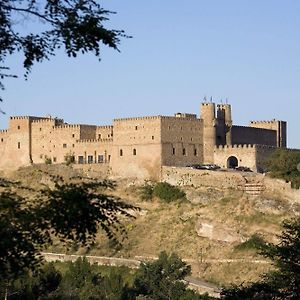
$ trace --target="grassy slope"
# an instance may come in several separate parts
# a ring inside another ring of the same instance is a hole
[[[238,283],[245,282],[257,279],[260,274],[268,269],[271,265],[265,264],[234,262],[211,262],[210,259],[235,259],[240,258],[261,259],[253,249],[238,250],[234,247],[241,242],[229,243],[198,236],[195,227],[199,220],[221,225],[227,230],[235,233],[242,238],[248,238],[255,233],[259,233],[267,240],[276,242],[276,234],[280,232],[280,222],[284,219],[292,216],[287,202],[275,197],[271,199],[257,198],[248,198],[238,191],[230,190],[225,191],[186,187],[187,194],[190,201],[165,204],[157,200],[150,202],[143,202],[139,199],[138,188],[133,185],[129,186],[127,182],[119,182],[117,188],[113,193],[124,199],[139,206],[143,209],[140,215],[135,219],[126,221],[128,236],[121,249],[116,250],[102,233],[98,234],[96,244],[90,249],[78,249],[75,244],[69,251],[81,254],[127,257],[133,258],[137,256],[157,256],[160,251],[164,250],[177,252],[183,258],[188,259],[192,265],[194,275],[219,284]],[[25,168],[11,175],[10,178],[21,180],[26,184],[39,187],[41,183],[47,183],[49,178],[36,167]],[[69,177],[78,174],[70,168],[49,166],[43,169],[50,173]],[[58,242],[48,250],[62,253],[66,252],[65,247]]]

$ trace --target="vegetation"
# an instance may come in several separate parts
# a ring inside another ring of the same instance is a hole
[[[264,246],[265,242],[265,240],[261,236],[257,234],[253,234],[248,240],[236,246],[235,247],[236,250],[252,250],[252,249],[256,250]]]
[[[151,200],[155,197],[156,197],[163,201],[168,203],[177,200],[181,199],[185,199],[185,193],[181,189],[166,182],[160,182],[153,184],[146,182],[140,189],[140,198],[147,201]]]
[[[64,157],[65,164],[68,166],[74,163],[75,161],[75,157],[73,152],[68,152],[70,153],[67,153]]]
[[[187,288],[183,280],[190,272],[190,267],[183,262],[177,255],[173,254],[169,255],[164,252],[160,254],[158,261],[142,264],[138,270],[133,272],[127,268],[125,273],[123,268],[110,267],[108,272],[103,272],[101,267],[96,265],[92,265],[84,258],[79,258],[73,263],[64,263],[65,271],[59,271],[57,266],[52,263],[47,263],[37,272],[28,272],[14,280],[9,287],[0,286],[0,297],[4,298],[5,293],[9,299],[29,299],[33,300],[38,299],[67,299],[120,300],[149,299],[161,300],[165,299],[184,300],[198,300],[203,299],[207,300],[214,299],[206,295],[202,296]]]
[[[124,236],[125,228],[121,222],[123,217],[133,217],[128,211],[137,208],[123,202],[119,198],[103,194],[103,189],[109,189],[114,187],[108,182],[82,182],[66,183],[57,178],[52,189],[47,187],[37,191],[32,191],[31,188],[21,186],[17,183],[2,181],[2,186],[6,183],[4,191],[0,193],[0,280],[8,282],[28,270],[36,270],[42,261],[41,252],[46,246],[52,244],[54,236],[58,237],[62,242],[78,243],[82,245],[90,245],[94,240],[98,229],[102,228],[106,233],[108,237],[118,243]],[[16,189],[30,190],[34,195],[33,199],[18,195]]]
[[[46,162],[44,163],[48,165],[52,164],[52,159],[49,157],[45,156],[44,162]]]
[[[300,218],[299,218],[283,222],[283,231],[279,237],[280,241],[279,244],[265,244],[260,247],[260,254],[268,258],[272,261],[275,270],[267,273],[263,275],[261,281],[252,284],[247,286],[236,286],[224,290],[223,293],[224,299],[300,299]]]
[[[124,32],[120,30],[111,30],[104,27],[104,22],[109,20],[107,17],[113,13],[102,8],[98,1],[92,0],[63,0],[59,1],[47,0],[43,1],[39,0],[24,0],[20,1],[10,0],[1,0],[0,5],[0,65],[0,89],[4,88],[2,80],[6,77],[16,77],[15,75],[8,72],[9,68],[5,63],[7,57],[15,53],[19,52],[23,54],[23,65],[26,71],[26,76],[30,71],[34,63],[49,59],[54,55],[56,50],[63,47],[68,56],[75,57],[79,54],[92,53],[97,57],[100,57],[100,46],[103,44],[117,50],[120,42],[120,38],[125,37]],[[40,30],[36,30],[35,22],[40,21]],[[25,26],[27,30],[23,30]]]
[[[276,152],[275,150],[266,164],[268,170],[271,176],[276,178],[280,178],[291,182],[293,188],[300,188],[300,151],[292,151],[281,149],[277,149]]]

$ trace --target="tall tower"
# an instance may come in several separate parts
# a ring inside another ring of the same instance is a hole
[[[217,136],[216,141],[217,145],[229,145],[232,143],[231,138],[232,116],[231,118],[231,105],[229,104],[218,104],[217,107],[217,125],[216,132]]]
[[[202,103],[201,106],[201,118],[203,121],[203,157],[204,163],[214,163],[214,148],[216,144],[216,123],[215,108],[215,104],[213,103]]]

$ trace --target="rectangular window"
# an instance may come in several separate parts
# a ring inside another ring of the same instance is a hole
[[[53,157],[53,162],[56,162],[57,160],[57,158],[55,157]]]
[[[101,139],[101,134],[98,134],[98,139]]]
[[[194,156],[197,156],[197,149],[194,149]]]
[[[19,141],[18,143],[18,149],[22,148],[21,147],[21,143]]]
[[[67,148],[67,144],[63,144],[63,148]]]
[[[72,134],[73,139],[75,136],[75,134]]]
[[[152,140],[154,140],[154,136],[152,136]]]
[[[98,163],[103,163],[104,161],[104,156],[102,155],[98,155]]]
[[[82,156],[78,156],[78,164],[83,164],[84,162],[84,157]]]
[[[20,125],[18,125],[17,127],[18,131],[20,129]]]
[[[172,155],[175,155],[175,151],[176,153],[174,146],[172,149]]]
[[[138,128],[138,126],[135,126],[135,130],[139,129]]]
[[[109,163],[111,159],[111,155],[108,155],[108,161]]]
[[[93,156],[92,155],[88,155],[88,162],[89,164],[93,163]]]
[[[3,142],[3,138],[1,138],[1,142]]]
[[[184,147],[182,150],[182,153],[185,157],[186,153],[186,149]]]

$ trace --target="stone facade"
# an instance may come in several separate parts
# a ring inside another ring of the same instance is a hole
[[[252,121],[249,127],[233,125],[230,104],[201,103],[201,111],[199,119],[196,114],[178,113],[173,116],[158,116],[131,118],[115,119],[112,126],[85,125],[81,124],[71,125],[66,123],[61,119],[49,117],[10,117],[8,130],[0,130],[0,170],[14,169],[25,165],[42,163],[46,161],[54,163],[64,163],[67,158],[72,158],[76,164],[108,164],[114,176],[160,179],[162,166],[177,166],[181,167],[192,164],[214,163],[224,167],[232,167],[236,165],[247,166],[254,170],[263,170],[263,161],[278,147],[286,147],[286,121]]]

